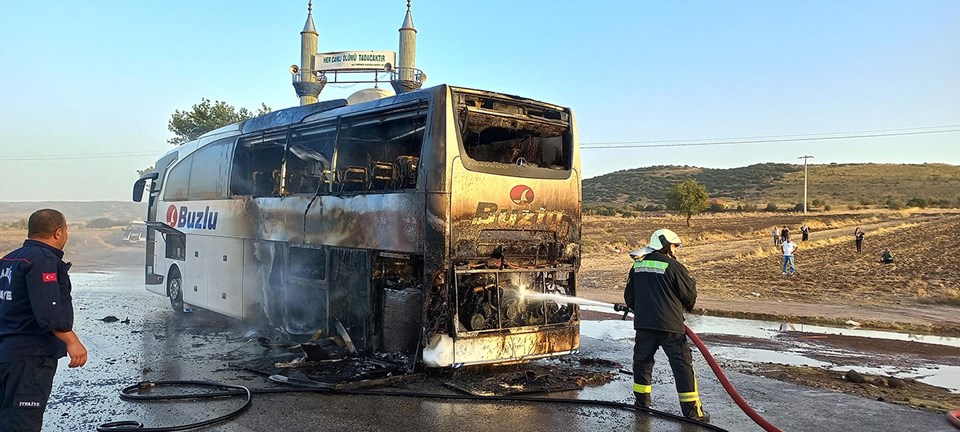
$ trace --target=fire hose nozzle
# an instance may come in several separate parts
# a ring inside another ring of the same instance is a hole
[[[628,316],[628,315],[631,311],[630,307],[624,303],[615,303],[614,305],[613,303],[614,310],[618,312],[623,312],[623,315],[622,320],[626,320]]]

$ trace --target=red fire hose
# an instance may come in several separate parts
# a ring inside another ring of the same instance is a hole
[[[686,334],[695,344],[711,368],[726,391],[740,408],[757,424],[767,432],[781,432],[781,430],[774,426],[762,417],[746,403],[726,377],[722,370],[701,340],[689,327],[685,326]],[[956,422],[956,416],[950,422]],[[953,412],[960,413],[960,410]]]
[[[949,422],[954,426],[959,429],[960,429],[960,409],[956,410],[954,410],[949,412],[947,416]]]

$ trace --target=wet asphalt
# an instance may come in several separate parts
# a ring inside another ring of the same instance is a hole
[[[75,329],[89,350],[90,358],[86,368],[66,369],[67,360],[62,358],[44,420],[44,431],[92,431],[106,421],[139,420],[147,427],[174,426],[222,415],[240,404],[238,399],[168,402],[129,402],[118,399],[119,389],[143,380],[209,380],[258,388],[277,387],[263,376],[234,367],[233,363],[259,355],[264,351],[247,337],[250,325],[205,312],[175,316],[166,299],[143,290],[142,273],[133,268],[92,273],[73,273],[76,316]],[[707,429],[628,410],[544,403],[449,401],[401,397],[300,394],[255,395],[251,408],[235,419],[203,429],[207,431],[492,431],[699,431]],[[730,372],[727,376],[753,408],[783,431],[955,431],[942,414],[789,384],[765,378]],[[714,424],[730,431],[762,431],[731,401],[698,352],[694,354],[702,401]],[[614,380],[599,387],[550,395],[556,397],[632,402],[632,377],[618,373]],[[609,359],[629,367],[633,350],[630,341],[616,341],[582,337],[580,357]],[[671,373],[661,351],[654,372],[654,408],[679,414]],[[431,378],[408,384],[406,390],[447,394],[457,394],[443,386],[441,378]],[[104,322],[106,316],[116,316],[118,321]]]

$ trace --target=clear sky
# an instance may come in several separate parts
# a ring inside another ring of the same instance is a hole
[[[594,143],[716,139],[868,131],[925,132],[960,129],[960,1],[662,1],[502,0],[468,1],[414,0],[412,12],[418,32],[417,66],[429,75],[427,86],[444,83],[514,94],[572,107],[577,114],[585,178],[627,168],[667,164],[727,168],[765,162],[801,163],[796,156],[813,155],[812,163],[960,163],[960,132],[819,141],[776,142],[707,146],[586,149]],[[0,201],[79,200],[128,200],[137,169],[147,167],[169,148],[167,122],[175,109],[187,109],[204,97],[254,109],[262,102],[275,109],[297,105],[287,67],[299,61],[299,34],[306,18],[306,1],[5,1],[0,4]],[[405,14],[405,0],[340,1],[318,0],[313,4],[320,51],[359,50],[398,50],[398,30]],[[364,87],[326,88],[320,99],[342,98]]]

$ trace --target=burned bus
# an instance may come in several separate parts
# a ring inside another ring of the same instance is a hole
[[[402,351],[429,367],[455,367],[474,364],[516,362],[574,352],[579,346],[579,311],[574,304],[525,298],[527,292],[576,296],[581,239],[581,176],[574,114],[567,108],[514,96],[443,85],[352,105],[336,100],[285,109],[214,130],[167,153],[133,185],[135,202],[147,192],[146,290],[168,297],[176,312],[193,306],[244,320],[263,320],[291,335],[336,334],[341,327],[361,353]]]

